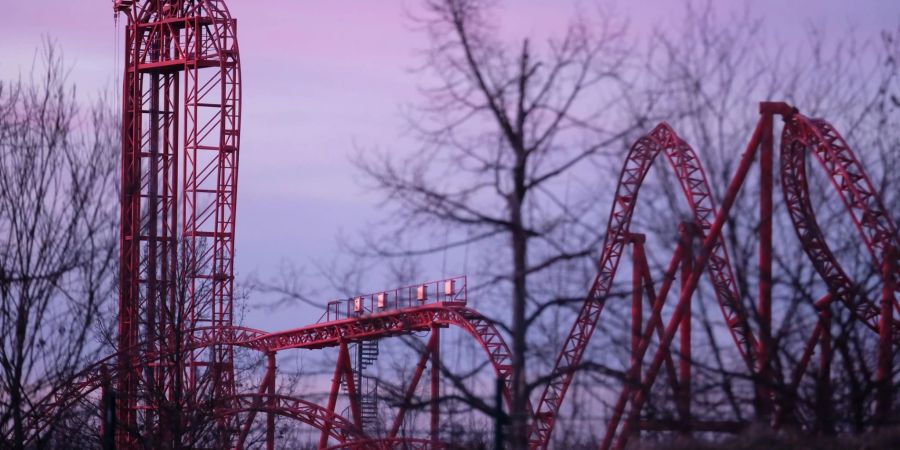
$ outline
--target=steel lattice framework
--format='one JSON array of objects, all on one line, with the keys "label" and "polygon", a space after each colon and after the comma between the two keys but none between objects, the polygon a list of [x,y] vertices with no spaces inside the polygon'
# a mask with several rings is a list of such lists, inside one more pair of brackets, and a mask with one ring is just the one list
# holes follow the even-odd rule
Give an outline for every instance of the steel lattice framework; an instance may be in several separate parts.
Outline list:
[{"label": "steel lattice framework", "polygon": [[[121,430],[160,427],[161,403],[190,405],[234,395],[232,349],[228,346],[199,347],[182,356],[176,349],[192,339],[192,329],[205,326],[221,329],[232,325],[235,206],[240,128],[240,67],[235,24],[222,0],[182,0],[174,1],[116,1],[115,8],[127,17],[123,94],[119,330],[118,347],[126,352],[120,359],[116,385],[121,406],[117,410]],[[141,354],[166,354],[174,356],[145,368],[137,364]],[[134,444],[132,434],[121,431],[116,439],[122,447]],[[227,440],[227,423],[220,426],[220,439]]]},{"label": "steel lattice framework", "polygon": [[[715,207],[706,177],[694,151],[674,133],[668,125],[662,124],[637,141],[628,154],[618,184],[599,263],[599,271],[594,283],[557,360],[555,371],[559,376],[549,383],[541,398],[531,441],[532,445],[539,446],[546,444],[568,387],[576,372],[584,351],[597,325],[630,235],[629,228],[641,185],[657,155],[663,153],[676,175],[704,240],[709,236],[715,214]],[[751,366],[748,350],[756,346],[741,305],[725,247],[721,235],[712,234],[708,270],[710,279],[714,280],[715,292],[729,328],[742,354]]]},{"label": "steel lattice framework", "polygon": [[[877,331],[880,326],[881,306],[857,292],[857,286],[844,271],[831,251],[819,226],[810,200],[806,169],[807,155],[812,154],[826,172],[832,184],[840,196],[872,258],[873,264],[878,267],[889,258],[889,251],[899,247],[897,228],[861,165],[843,139],[828,123],[822,120],[811,120],[795,114],[783,133],[781,160],[781,180],[789,213],[804,250],[833,295],[839,299],[872,329]],[[892,272],[892,285],[897,286],[899,272]],[[893,339],[900,343],[900,335],[895,335]],[[900,333],[900,327],[895,327],[894,333]]]},{"label": "steel lattice framework", "polygon": [[[824,120],[807,118],[785,103],[760,103],[761,117],[726,192],[720,211],[711,203],[710,190],[694,152],[664,123],[636,142],[629,153],[618,183],[596,280],[557,361],[554,380],[545,388],[532,429],[530,445],[534,448],[546,447],[565,393],[598,320],[625,246],[633,247],[632,357],[628,373],[600,448],[621,448],[640,430],[732,432],[742,429],[746,422],[695,420],[690,413],[691,340],[690,303],[705,268],[710,277],[725,319],[757,391],[760,412],[772,415],[771,423],[777,426],[787,421],[802,422],[793,403],[800,382],[817,347],[820,355],[820,371],[829,366],[832,356],[830,329],[832,300],[842,301],[855,317],[879,334],[876,411],[885,424],[891,413],[891,382],[893,349],[900,341],[900,328],[892,313],[899,308],[896,297],[898,283],[898,233],[889,213],[855,155],[840,135]],[[781,144],[781,181],[788,212],[803,249],[829,290],[817,303],[819,318],[783,392],[772,392],[777,380],[770,363],[774,352],[771,333],[772,226],[775,115],[785,120]],[[694,217],[693,223],[683,224],[680,238],[657,295],[643,249],[644,236],[629,229],[639,187],[658,152],[663,151],[678,178]],[[810,155],[820,163],[844,204],[884,283],[880,303],[866,298],[834,257],[815,218],[806,171],[806,161]],[[760,198],[758,328],[751,331],[747,313],[741,306],[722,238],[723,225],[757,156],[760,164]],[[664,363],[667,367],[680,419],[672,422],[642,420],[641,413],[648,393]],[[662,311],[666,297],[680,268],[681,290],[668,323],[662,328]],[[676,334],[680,334],[680,363],[676,373],[672,346]],[[642,323],[641,304],[645,295],[652,309],[647,323]],[[643,361],[655,335],[659,337],[656,351],[648,365]],[[699,256],[692,255],[692,240],[701,242]]]},{"label": "steel lattice framework", "polygon": [[[234,245],[241,91],[236,25],[222,0],[118,1],[114,8],[128,17],[122,125],[121,255],[118,352],[92,365],[46,396],[28,416],[27,443],[34,444],[61,412],[101,391],[105,400],[115,393],[115,435],[117,448],[136,448],[142,433],[153,444],[183,445],[169,427],[187,427],[191,414],[173,417],[168,403],[189,412],[205,407],[217,426],[192,442],[199,445],[243,448],[257,414],[266,416],[266,448],[275,448],[275,416],[290,418],[319,430],[319,448],[451,448],[440,442],[441,329],[456,326],[477,341],[496,375],[505,404],[510,405],[511,353],[495,323],[467,306],[467,278],[451,278],[331,302],[317,324],[273,333],[233,325]],[[580,368],[623,258],[631,258],[631,359],[600,448],[621,448],[642,430],[735,432],[748,422],[698,419],[691,409],[691,301],[704,273],[711,284],[737,352],[755,386],[759,410],[773,426],[804,422],[793,401],[815,350],[819,348],[820,372],[831,363],[831,308],[841,304],[879,336],[877,411],[881,418],[890,417],[893,348],[900,343],[900,325],[893,317],[900,278],[897,228],[859,161],[835,129],[823,120],[807,118],[785,103],[760,104],[760,119],[718,209],[697,153],[666,124],[660,124],[630,147],[618,181],[596,275],[535,408],[530,407],[529,447],[547,448],[570,384]],[[780,156],[780,178],[785,202],[800,244],[829,290],[817,304],[818,320],[784,390],[773,390],[772,287],[772,221],[775,168],[774,119],[778,115],[784,120]],[[674,173],[692,215],[680,228],[679,240],[658,286],[647,261],[644,235],[631,228],[642,182],[661,153]],[[884,282],[880,300],[866,298],[832,253],[816,219],[806,171],[808,158],[818,160],[841,199]],[[389,429],[372,432],[366,421],[367,390],[364,369],[377,354],[377,347],[363,346],[391,336],[430,332]],[[752,327],[735,280],[722,230],[755,160],[759,160],[759,283],[756,327]],[[339,349],[327,405],[276,393],[278,351]],[[430,364],[430,438],[398,437],[411,399]],[[259,386],[252,392],[236,392],[233,361],[235,347],[263,354],[269,364]],[[648,394],[660,371],[665,369],[679,418],[667,421],[641,417]],[[667,323],[662,312],[677,278],[680,286]],[[349,417],[335,411],[340,392],[347,394]],[[357,362],[352,361],[351,346],[356,346]]]}]

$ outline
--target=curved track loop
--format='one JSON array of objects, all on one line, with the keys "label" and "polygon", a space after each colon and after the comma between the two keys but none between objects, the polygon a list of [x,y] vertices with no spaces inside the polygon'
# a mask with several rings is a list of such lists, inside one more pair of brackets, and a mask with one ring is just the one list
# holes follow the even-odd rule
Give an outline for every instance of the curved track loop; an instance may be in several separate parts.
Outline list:
[{"label": "curved track loop", "polygon": [[[115,363],[121,355],[131,353],[127,350],[108,356],[94,363],[73,376],[65,383],[61,384],[40,400],[32,409],[27,418],[26,429],[26,444],[33,442],[60,413],[86,397],[103,386],[104,381],[108,381],[111,387],[120,367]],[[246,344],[267,333],[252,328],[240,327],[219,328],[205,327],[196,330],[192,348],[185,349],[185,352],[198,348],[220,345],[255,348]],[[146,355],[137,363],[141,366],[145,366],[164,355]],[[145,348],[147,344],[141,343],[135,348]]]},{"label": "curved track loop", "polygon": [[342,444],[349,442],[368,442],[368,437],[349,420],[341,415],[336,414],[317,404],[299,398],[288,396],[250,393],[236,395],[223,402],[227,407],[216,411],[216,417],[231,417],[239,413],[250,412],[272,413],[305,423],[321,431],[327,429],[330,436]]},{"label": "curved track loop", "polygon": [[[657,155],[663,153],[678,179],[703,238],[707,236],[716,214],[716,210],[707,179],[697,156],[688,144],[681,140],[667,124],[662,123],[637,141],[630,149],[620,176],[599,263],[599,270],[586,300],[557,360],[554,372],[556,376],[546,388],[539,403],[534,427],[531,431],[530,444],[532,448],[546,447],[567,389],[581,361],[584,350],[596,327],[622,255],[640,187]],[[720,236],[712,250],[707,269],[726,323],[748,368],[753,369],[752,349],[756,347],[739,295],[723,240]]]},{"label": "curved track loop", "polygon": [[[458,326],[476,339],[486,353],[494,368],[496,374],[503,382],[503,395],[505,400],[509,405],[512,379],[511,353],[509,348],[492,322],[474,310],[467,308],[453,309],[447,311],[442,320],[446,323]],[[529,401],[528,407],[530,413],[533,409]]]},{"label": "curved track loop", "polygon": [[[880,268],[889,247],[900,248],[896,226],[860,163],[844,140],[830,124],[820,119],[812,119],[796,114],[785,124],[782,137],[781,160],[781,180],[788,211],[802,246],[831,293],[839,298],[860,319],[875,331],[879,329],[880,306],[865,297],[843,269],[829,247],[819,225],[811,202],[806,169],[807,154],[811,153],[827,173],[830,181],[840,196],[869,252],[875,267]],[[894,325],[894,342],[900,342],[900,326]],[[894,272],[892,276],[896,284],[900,279],[900,273]]]},{"label": "curved track loop", "polygon": [[337,346],[342,341],[354,341],[373,340],[420,331],[429,331],[433,323],[459,327],[475,338],[487,355],[497,376],[504,380],[504,389],[503,394],[506,401],[510,401],[511,365],[511,351],[492,322],[473,309],[465,307],[463,303],[453,302],[438,302],[417,307],[394,310],[353,318],[315,324],[296,329],[266,334],[242,343],[241,345],[264,351],[277,351],[302,348],[311,349]]}]

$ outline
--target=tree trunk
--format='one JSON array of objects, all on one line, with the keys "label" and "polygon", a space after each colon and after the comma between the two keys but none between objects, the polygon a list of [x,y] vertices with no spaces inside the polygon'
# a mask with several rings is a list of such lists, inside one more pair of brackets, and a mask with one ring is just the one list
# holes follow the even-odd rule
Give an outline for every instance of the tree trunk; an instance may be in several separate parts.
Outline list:
[{"label": "tree trunk", "polygon": [[527,299],[526,277],[527,273],[527,235],[523,222],[522,212],[525,193],[525,149],[516,149],[517,161],[513,174],[515,187],[510,204],[510,216],[512,227],[511,237],[513,264],[513,307],[512,336],[513,340],[512,365],[513,380],[512,385],[510,441],[511,449],[522,450],[527,449],[528,439],[528,394],[526,388],[526,336],[527,326],[525,318]]}]

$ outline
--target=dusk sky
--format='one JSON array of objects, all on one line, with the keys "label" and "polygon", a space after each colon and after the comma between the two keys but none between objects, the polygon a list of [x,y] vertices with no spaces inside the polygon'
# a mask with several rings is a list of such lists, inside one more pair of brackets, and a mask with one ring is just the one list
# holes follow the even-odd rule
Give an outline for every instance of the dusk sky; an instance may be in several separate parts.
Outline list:
[{"label": "dusk sky", "polygon": [[[401,107],[418,101],[416,87],[423,80],[410,70],[419,63],[415,51],[428,45],[423,35],[415,31],[406,15],[417,8],[415,0],[392,1],[231,0],[228,4],[238,24],[243,76],[243,118],[237,229],[237,266],[239,278],[273,271],[284,258],[301,262],[328,258],[339,249],[334,239],[339,229],[353,235],[376,215],[378,197],[367,193],[349,159],[355,148],[407,151],[416,147],[405,135]],[[0,79],[14,78],[29,67],[43,35],[59,42],[81,94],[88,97],[104,92],[117,93],[121,58],[117,58],[124,22],[115,27],[110,0],[3,0],[0,16]],[[807,26],[816,25],[838,35],[851,28],[873,30],[897,27],[900,22],[900,3],[896,0],[754,0],[752,10],[765,17],[771,29],[778,29],[782,40],[802,39]],[[590,8],[591,2],[522,0],[501,2],[503,35],[516,39],[526,35],[539,39],[561,31],[578,4]],[[630,1],[604,2],[629,22],[632,35],[639,39],[652,25],[677,17],[679,1]],[[309,312],[301,317],[279,319],[247,318],[250,326],[271,329],[314,321],[319,313]],[[739,9],[744,2],[720,2]]]}]

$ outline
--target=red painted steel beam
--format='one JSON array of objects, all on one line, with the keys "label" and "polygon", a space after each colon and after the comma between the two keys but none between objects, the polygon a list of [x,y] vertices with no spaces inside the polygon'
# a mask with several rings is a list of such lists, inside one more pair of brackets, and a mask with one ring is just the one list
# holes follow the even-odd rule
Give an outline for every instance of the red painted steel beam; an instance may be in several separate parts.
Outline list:
[{"label": "red painted steel beam", "polygon": [[[726,219],[750,168],[764,128],[761,122],[753,135],[736,173],[729,186],[722,204],[708,233],[704,240],[692,274],[687,283],[683,288],[674,312],[666,328],[666,333],[647,371],[642,384],[644,389],[639,392],[632,403],[628,418],[624,423],[623,428],[615,444],[615,448],[619,449],[624,447],[627,442],[630,433],[629,424],[639,413],[646,398],[646,394],[662,363],[664,353],[661,349],[669,347],[684,315],[688,313],[686,299],[691,296],[699,283],[702,272],[710,258],[713,250],[721,237],[721,232]],[[641,357],[650,344],[641,346]],[[659,320],[659,315],[649,320]],[[606,432],[615,432],[614,427]]]},{"label": "red painted steel beam", "polygon": [[[728,433],[736,434],[744,430],[748,427],[748,423],[740,421],[692,420],[688,426],[689,429],[701,432]],[[657,420],[640,420],[639,425],[642,429],[650,431],[682,431],[685,426],[680,420],[675,421]]]},{"label": "red painted steel beam", "polygon": [[[265,399],[262,398],[262,394],[268,392],[274,385],[275,373],[274,364],[269,364],[266,372],[257,392],[258,396],[254,404],[255,408],[259,407]],[[239,450],[243,449],[245,443],[257,413],[257,409],[253,409],[249,413],[246,418],[237,442],[236,447]]]},{"label": "red painted steel beam", "polygon": [[[632,389],[635,393],[640,385],[640,366],[641,362],[638,357],[638,352],[643,338],[642,317],[642,300],[645,295],[652,312],[658,300],[664,303],[664,297],[657,298],[644,246],[645,238],[643,234],[631,233],[628,238],[632,245],[633,252],[632,267],[632,353],[631,368],[636,372],[630,375]],[[665,361],[673,396],[679,396],[679,379],[671,353],[667,352]],[[661,339],[664,333],[662,326],[655,327],[656,335]],[[667,294],[671,283],[663,286],[663,291]],[[675,276],[673,272],[670,276]]]},{"label": "red painted steel beam", "polygon": [[[632,361],[628,371],[629,377],[636,372],[643,363],[643,359],[655,328],[660,322],[661,313],[667,296],[682,260],[682,256],[684,252],[683,243],[679,241],[667,269],[658,295],[653,303],[652,309],[645,328],[643,329],[639,344],[632,356]],[[642,380],[638,379],[634,382],[626,383],[619,395],[606,430],[603,442],[601,444],[601,448],[607,448],[611,445],[617,427],[622,418],[626,406],[629,401],[633,403],[636,399],[632,397],[644,387]],[[630,418],[633,427],[636,422],[637,417]],[[668,352],[668,347],[662,350]],[[661,336],[660,341],[665,337]]]},{"label": "red painted steel beam", "polygon": [[893,314],[895,298],[894,276],[896,269],[896,249],[890,245],[884,252],[884,260],[882,264],[882,276],[883,282],[879,328],[878,363],[876,374],[876,419],[880,424],[885,425],[889,423],[891,419],[893,380],[893,351],[892,342],[895,331],[894,326]]},{"label": "red painted steel beam", "polygon": [[324,450],[362,450],[383,449],[387,450],[392,449],[415,450],[440,450],[444,449],[465,450],[469,450],[464,447],[458,445],[446,443],[434,443],[429,439],[401,437],[403,438],[376,438],[358,441],[349,442],[329,447]]},{"label": "red painted steel beam", "polygon": [[[643,284],[645,277],[643,261],[643,244],[644,237],[632,234],[631,237],[633,251],[632,266],[632,296],[631,351],[630,368],[628,372],[626,381],[631,387],[636,392],[640,384],[641,378],[641,363],[638,354],[641,342],[643,319],[643,298],[644,288]],[[640,432],[640,428],[634,425],[636,430],[636,436],[639,437]]]},{"label": "red painted steel beam", "polygon": [[616,273],[640,187],[657,155],[662,153],[675,173],[690,207],[696,223],[704,238],[710,235],[714,236],[708,255],[708,269],[717,299],[729,330],[746,364],[751,367],[756,344],[740,299],[724,243],[717,231],[713,233],[711,220],[717,216],[709,185],[699,160],[691,148],[674,133],[668,125],[661,124],[648,134],[640,138],[631,148],[620,176],[601,254],[598,274],[556,361],[553,372],[555,376],[548,384],[541,396],[529,441],[532,448],[546,447],[567,389],[580,363],[584,350],[597,324],[606,298]]},{"label": "red painted steel beam", "polygon": [[415,367],[412,377],[392,426],[387,437],[391,439],[396,437],[405,418],[406,412],[411,402],[426,365],[429,359],[433,355],[433,350],[437,342],[437,335],[432,334],[426,346],[418,363]]},{"label": "red painted steel beam", "polygon": [[[676,402],[684,427],[680,431],[685,434],[690,434],[692,421],[691,414],[691,384],[692,376],[691,372],[692,360],[691,320],[691,314],[687,313],[681,323],[680,333],[678,391],[676,395]],[[697,231],[690,223],[680,225],[680,239],[683,241],[681,245],[683,249],[681,264],[681,290],[683,294],[688,284],[690,275],[693,271],[693,246]],[[685,307],[690,311],[692,296],[688,296],[686,302],[689,304]]]},{"label": "red painted steel beam", "polygon": [[816,417],[818,422],[817,429],[820,433],[827,434],[831,434],[835,431],[832,419],[834,412],[832,401],[832,397],[834,394],[831,381],[831,364],[833,357],[831,328],[832,318],[830,307],[823,308],[820,314],[821,332],[819,344],[819,364],[816,383],[817,399],[816,407],[817,411]]},{"label": "red painted steel beam", "polygon": [[275,450],[275,400],[275,376],[277,371],[276,360],[276,356],[275,352],[269,352],[267,355],[267,360],[268,372],[272,374],[270,382],[269,381],[267,392],[269,396],[269,411],[267,412],[266,433],[266,446],[267,450]]},{"label": "red painted steel beam", "polygon": [[[339,353],[337,357],[326,409],[329,413],[334,414],[338,396],[341,388],[341,383],[348,372],[349,366],[349,351],[346,342],[342,340],[339,344]],[[331,423],[322,428],[318,448],[323,448],[327,447],[329,434],[331,433]],[[354,410],[354,425],[358,427],[359,423],[358,417],[358,413]],[[352,372],[350,377],[352,380]]]},{"label": "red painted steel beam", "polygon": [[[249,328],[237,327],[220,328],[208,327],[196,330],[192,346],[217,345],[240,346],[266,352],[290,348],[318,348],[322,346],[322,341],[311,341],[303,337],[298,338],[295,333],[306,336],[314,335],[327,340],[326,345],[331,345],[331,339],[344,333],[351,339],[376,339],[401,333],[405,334],[424,329],[428,329],[434,324],[459,326],[476,338],[486,352],[500,377],[510,370],[508,362],[509,350],[493,323],[472,310],[456,304],[445,305],[438,303],[396,311],[386,311],[374,318],[366,317],[342,320],[331,323],[316,324],[296,330],[279,333],[267,333]],[[88,370],[77,379],[85,380],[71,385],[79,387],[48,397],[42,410],[47,411],[62,408],[87,394],[100,385],[96,375],[102,365],[98,364],[95,369]],[[385,321],[398,325],[378,329]],[[38,432],[42,427],[38,425],[33,428]],[[116,359],[119,355],[113,355],[110,359]],[[149,359],[140,365],[149,364]],[[401,325],[405,320],[406,326]],[[159,356],[147,355],[154,358]]]},{"label": "red painted steel beam", "polygon": [[[180,418],[164,416],[165,412],[192,403],[230,396],[234,392],[232,346],[197,347],[188,356],[145,367],[138,363],[149,355],[170,352],[192,339],[192,329],[207,325],[222,328],[232,325],[234,232],[240,126],[240,65],[235,25],[223,1],[179,0],[168,1],[115,1],[113,11],[124,13],[128,20],[125,33],[121,147],[122,151],[121,182],[118,365],[115,381],[118,393],[117,418],[121,425],[116,439],[119,448],[134,448],[139,438],[128,430],[143,430],[141,437],[156,445],[170,445],[172,421]],[[219,445],[231,445],[230,424],[221,423]],[[187,298],[181,298],[176,285],[180,276],[187,276]]]},{"label": "red painted steel beam", "polygon": [[758,252],[759,266],[757,318],[758,316],[758,354],[755,381],[757,396],[757,407],[760,417],[767,417],[771,412],[771,386],[773,386],[772,372],[770,368],[770,359],[774,353],[772,338],[772,280],[773,188],[774,158],[774,125],[773,114],[761,105],[761,119],[763,127],[759,152],[760,185],[759,204],[759,248]]},{"label": "red painted steel beam", "polygon": [[[664,302],[664,298],[657,295],[643,244],[635,245],[634,261],[638,266],[643,277],[643,281],[642,285],[645,291],[644,295],[652,312],[658,300]],[[673,396],[678,396],[679,376],[670,352],[667,348],[667,353],[665,357],[665,361],[667,372],[673,392]],[[657,338],[661,340],[665,331],[661,324],[658,323],[656,329]],[[661,291],[668,295],[671,284],[671,280],[667,285],[664,277],[668,276],[664,274],[663,287]],[[638,329],[639,338],[644,331]],[[638,349],[641,341],[640,338],[637,343]],[[674,272],[670,275],[674,278]],[[671,270],[678,270],[673,267]]]},{"label": "red painted steel beam", "polygon": [[219,408],[214,411],[216,417],[235,417],[239,414],[254,411],[266,413],[271,413],[307,424],[315,429],[327,432],[327,436],[342,444],[349,442],[365,442],[370,438],[351,421],[341,415],[335,414],[324,407],[303,399],[284,395],[253,394],[239,394],[226,400],[227,407]]},{"label": "red painted steel beam", "polygon": [[[465,282],[462,297],[434,292],[443,302],[413,305],[401,307],[399,292],[393,309],[385,310],[371,296],[366,314],[345,313],[343,318],[274,334],[232,328],[234,243],[241,98],[240,62],[234,22],[222,1],[178,0],[173,3],[118,0],[114,8],[127,14],[123,100],[118,352],[111,372],[120,394],[115,413],[125,428],[138,429],[139,423],[165,440],[164,422],[151,400],[142,416],[137,413],[142,384],[195,401],[204,398],[224,399],[219,413],[221,446],[230,443],[233,416],[248,411],[248,424],[261,409],[267,413],[267,448],[274,447],[274,415],[296,417],[321,429],[320,448],[332,437],[344,446],[439,445],[439,326],[458,325],[478,341],[502,382],[507,403],[512,375],[509,349],[491,321],[465,306]],[[604,445],[625,446],[631,431],[657,426],[639,419],[642,404],[663,362],[670,373],[680,418],[674,429],[708,431],[731,429],[728,422],[692,421],[690,408],[691,356],[690,302],[704,268],[709,273],[724,319],[740,354],[754,375],[762,415],[771,412],[773,373],[770,366],[775,350],[771,337],[772,235],[774,152],[773,115],[786,118],[781,151],[783,190],[791,218],[804,248],[834,297],[849,306],[854,314],[879,333],[878,416],[890,415],[890,374],[895,341],[900,343],[900,329],[893,318],[900,275],[897,266],[898,231],[863,169],[839,134],[825,121],[804,118],[786,103],[761,102],[761,119],[718,213],[697,155],[664,123],[633,145],[620,176],[596,279],[555,363],[554,376],[541,396],[529,440],[531,448],[547,446],[562,401],[596,325],[630,232],[629,227],[639,188],[656,156],[662,152],[676,174],[692,212],[702,247],[695,262],[688,243],[679,243],[657,297],[641,243],[635,244],[632,280],[632,356],[628,379],[611,418]],[[360,430],[360,413],[346,343],[428,330],[433,333],[410,387],[414,392],[429,357],[432,361],[430,440],[399,440],[395,437],[406,411],[402,406],[388,440],[368,440]],[[861,297],[828,248],[811,207],[805,172],[805,155],[812,154],[827,171],[885,281],[880,304]],[[759,147],[760,151],[760,231],[758,300],[759,340],[754,337],[742,306],[720,232]],[[327,409],[274,394],[274,351],[296,348],[317,349],[340,347]],[[234,396],[233,346],[242,346],[269,353],[268,372],[257,394]],[[30,420],[34,438],[48,422],[50,414],[97,388],[108,360],[91,368],[74,384],[51,393]],[[817,344],[820,349],[819,385],[822,393],[830,393],[830,317],[827,304],[790,382],[794,392]],[[681,291],[673,315],[663,328],[661,310],[679,264],[682,270]],[[157,363],[173,352],[178,335],[188,330],[188,361],[180,366]],[[354,423],[333,414],[342,378],[346,380]],[[183,260],[188,277],[188,299],[176,299],[174,287],[176,268]],[[659,347],[642,379],[641,368],[654,333],[659,337]],[[180,303],[186,305],[186,327],[166,314]],[[135,436],[119,431],[116,442],[124,449],[135,446]],[[672,340],[680,332],[678,375],[671,357]],[[652,313],[644,326],[641,297],[647,295]],[[627,402],[632,403],[620,434],[616,429]],[[175,394],[171,387],[185,384],[185,392]],[[237,444],[241,446],[249,428],[245,427]],[[142,332],[150,339],[139,343]]]}]

